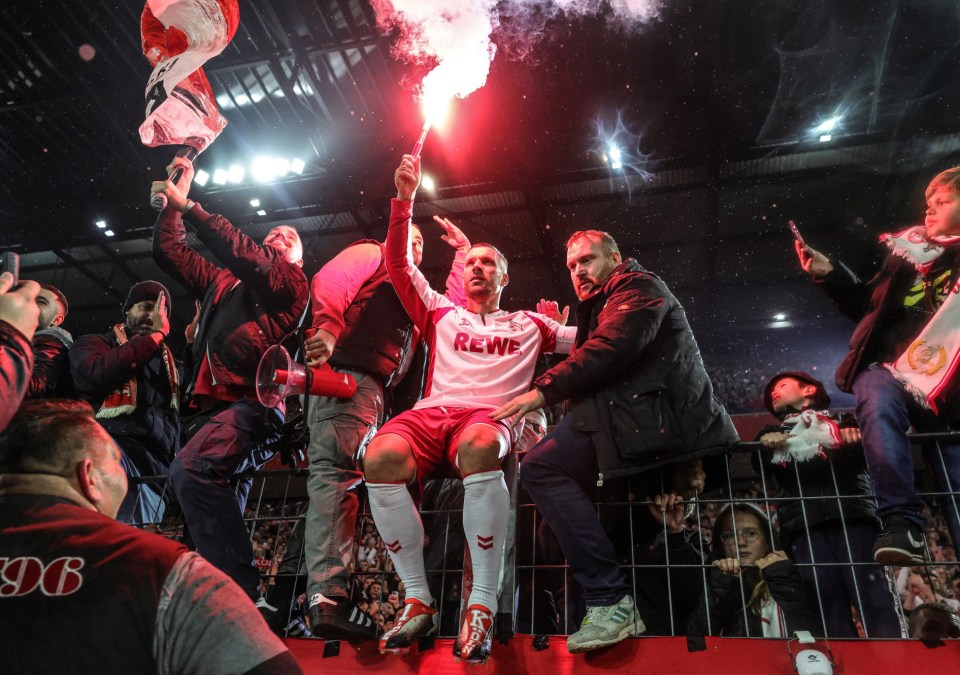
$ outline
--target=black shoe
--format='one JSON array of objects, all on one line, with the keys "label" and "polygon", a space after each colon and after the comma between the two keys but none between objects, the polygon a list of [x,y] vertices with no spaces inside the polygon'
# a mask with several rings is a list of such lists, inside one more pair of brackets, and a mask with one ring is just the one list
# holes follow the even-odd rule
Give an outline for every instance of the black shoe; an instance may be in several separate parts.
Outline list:
[{"label": "black shoe", "polygon": [[316,593],[311,596],[309,607],[310,627],[315,636],[328,640],[345,640],[372,639],[376,637],[376,626],[371,617],[361,610],[347,598],[338,597],[334,598],[329,598],[320,593]]},{"label": "black shoe", "polygon": [[925,547],[923,530],[913,522],[903,517],[892,517],[885,523],[885,527],[876,540],[874,548],[874,559],[882,565],[895,566],[910,566],[922,564],[924,560]]}]

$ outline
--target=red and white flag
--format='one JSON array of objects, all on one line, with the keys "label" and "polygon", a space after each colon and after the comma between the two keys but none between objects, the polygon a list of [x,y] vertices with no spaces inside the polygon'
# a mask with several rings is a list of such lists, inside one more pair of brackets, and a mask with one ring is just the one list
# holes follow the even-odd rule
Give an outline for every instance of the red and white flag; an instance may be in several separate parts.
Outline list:
[{"label": "red and white flag", "polygon": [[189,145],[201,152],[218,136],[227,123],[218,110],[209,82],[202,69],[207,60],[221,53],[232,38],[239,23],[238,0],[147,0],[141,18],[142,51],[154,69],[148,81],[145,94],[145,120],[139,131],[142,142],[149,147],[164,145]]}]

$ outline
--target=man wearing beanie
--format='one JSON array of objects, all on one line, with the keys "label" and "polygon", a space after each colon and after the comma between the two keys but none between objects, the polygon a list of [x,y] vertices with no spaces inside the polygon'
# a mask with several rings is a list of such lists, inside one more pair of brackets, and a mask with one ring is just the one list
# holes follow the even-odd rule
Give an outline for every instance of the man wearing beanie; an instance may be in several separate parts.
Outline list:
[{"label": "man wearing beanie", "polygon": [[[116,324],[106,333],[85,335],[78,338],[69,352],[70,370],[78,395],[95,407],[97,420],[111,435],[123,453],[123,465],[129,477],[166,475],[172,460],[179,448],[180,368],[165,340],[169,332],[170,292],[158,281],[142,281],[130,289],[122,308],[124,322]],[[163,486],[131,482],[130,488],[120,508],[118,521],[136,524],[159,523],[164,513]]]},{"label": "man wearing beanie", "polygon": [[[256,393],[256,372],[262,354],[293,331],[304,314],[310,289],[302,268],[303,247],[296,229],[287,225],[272,228],[261,244],[249,238],[222,216],[209,213],[186,196],[194,173],[191,162],[177,157],[167,170],[185,169],[179,188],[170,180],[152,183],[151,194],[164,194],[168,204],[154,224],[153,255],[158,266],[181,283],[202,304],[191,352],[192,370],[185,378],[187,401],[184,407],[184,446],[170,467],[170,485],[181,507],[188,531],[198,553],[233,579],[256,602],[259,598],[259,571],[254,567],[252,545],[242,517],[252,479],[243,475],[262,466],[277,451],[284,411],[282,407],[268,409],[259,403]],[[188,245],[185,226],[189,226],[211,253],[216,263],[203,257]]]},{"label": "man wearing beanie", "polygon": [[872,548],[879,526],[858,428],[852,416],[829,412],[830,398],[821,382],[805,372],[780,372],[767,383],[764,394],[765,406],[781,423],[762,429],[757,437],[765,450],[753,456],[755,468],[775,483],[781,543],[810,589],[817,592],[825,618],[827,638],[857,638],[858,633],[850,611],[851,606],[856,608],[868,638],[902,637],[896,602],[887,585],[883,568],[873,561]]}]

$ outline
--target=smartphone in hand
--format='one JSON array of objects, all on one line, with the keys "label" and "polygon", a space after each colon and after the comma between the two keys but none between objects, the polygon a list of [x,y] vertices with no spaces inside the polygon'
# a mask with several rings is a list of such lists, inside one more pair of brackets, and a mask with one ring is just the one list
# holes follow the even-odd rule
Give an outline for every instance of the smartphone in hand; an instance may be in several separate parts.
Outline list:
[{"label": "smartphone in hand", "polygon": [[795,239],[805,248],[808,248],[794,221],[789,219],[788,223],[792,233]]},{"label": "smartphone in hand", "polygon": [[13,286],[16,287],[19,283],[19,256],[17,253],[8,251],[0,255],[0,273],[9,272],[13,275],[14,279]]}]

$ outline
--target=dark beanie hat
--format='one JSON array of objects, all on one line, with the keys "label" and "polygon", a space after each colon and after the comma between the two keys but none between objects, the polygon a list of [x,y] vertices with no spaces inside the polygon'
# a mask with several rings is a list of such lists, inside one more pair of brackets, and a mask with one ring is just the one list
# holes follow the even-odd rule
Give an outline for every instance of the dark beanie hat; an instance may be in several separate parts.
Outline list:
[{"label": "dark beanie hat", "polygon": [[150,280],[137,283],[130,289],[122,309],[123,314],[127,313],[133,305],[146,300],[155,301],[160,293],[164,294],[166,301],[166,306],[168,315],[172,312],[172,298],[167,288],[159,282]]},{"label": "dark beanie hat", "polygon": [[817,390],[816,394],[812,397],[811,408],[818,410],[824,410],[829,408],[831,400],[825,389],[823,383],[807,373],[801,372],[785,371],[778,374],[771,378],[767,384],[764,391],[764,402],[768,411],[775,416],[780,416],[783,414],[775,412],[772,402],[772,390],[778,381],[785,378],[792,378],[804,383],[815,386]]}]

